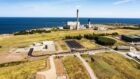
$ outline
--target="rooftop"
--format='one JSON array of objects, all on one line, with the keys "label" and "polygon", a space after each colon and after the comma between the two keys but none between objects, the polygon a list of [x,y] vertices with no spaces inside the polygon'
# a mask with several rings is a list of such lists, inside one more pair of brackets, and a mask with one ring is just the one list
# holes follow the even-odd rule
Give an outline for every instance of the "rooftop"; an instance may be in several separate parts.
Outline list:
[{"label": "rooftop", "polygon": [[126,37],[133,38],[140,38],[140,35],[125,35]]}]

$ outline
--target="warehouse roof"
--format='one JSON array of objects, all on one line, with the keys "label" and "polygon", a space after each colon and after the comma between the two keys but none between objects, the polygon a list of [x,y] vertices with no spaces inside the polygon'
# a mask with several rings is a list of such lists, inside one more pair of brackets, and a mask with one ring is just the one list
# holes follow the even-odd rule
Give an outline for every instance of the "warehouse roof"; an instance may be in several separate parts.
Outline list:
[{"label": "warehouse roof", "polygon": [[130,38],[140,38],[140,35],[123,35]]}]

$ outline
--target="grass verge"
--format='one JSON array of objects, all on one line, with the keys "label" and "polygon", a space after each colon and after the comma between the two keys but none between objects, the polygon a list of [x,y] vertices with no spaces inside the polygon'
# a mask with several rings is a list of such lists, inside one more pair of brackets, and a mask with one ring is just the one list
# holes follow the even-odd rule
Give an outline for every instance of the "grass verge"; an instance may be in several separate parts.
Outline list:
[{"label": "grass verge", "polygon": [[69,57],[64,57],[63,60],[64,65],[68,74],[70,79],[90,79],[90,77],[89,77],[87,72],[82,64],[82,62],[80,62],[80,61],[77,57],[71,56],[67,56]]}]

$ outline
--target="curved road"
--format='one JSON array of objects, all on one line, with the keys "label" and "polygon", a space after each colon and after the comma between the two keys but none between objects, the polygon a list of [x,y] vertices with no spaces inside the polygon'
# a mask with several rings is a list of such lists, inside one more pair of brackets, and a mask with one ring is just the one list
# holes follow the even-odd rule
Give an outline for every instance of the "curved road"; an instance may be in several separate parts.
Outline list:
[{"label": "curved road", "polygon": [[89,74],[91,79],[97,79],[97,78],[93,71],[89,65],[80,55],[81,54],[76,54],[76,55],[82,62]]},{"label": "curved road", "polygon": [[57,77],[56,70],[54,62],[54,60],[53,56],[50,56],[49,61],[50,59],[50,69],[46,71],[39,72],[36,74],[44,77],[40,79],[56,79]]}]

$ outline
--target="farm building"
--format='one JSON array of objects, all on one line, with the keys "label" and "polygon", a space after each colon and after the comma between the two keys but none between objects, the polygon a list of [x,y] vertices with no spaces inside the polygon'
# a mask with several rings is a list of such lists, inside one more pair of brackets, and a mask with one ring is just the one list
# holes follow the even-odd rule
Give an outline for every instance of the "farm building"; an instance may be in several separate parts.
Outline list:
[{"label": "farm building", "polygon": [[76,16],[77,21],[68,21],[66,25],[65,27],[64,25],[64,29],[77,30],[81,29],[80,28],[79,13],[79,9],[76,10],[76,14],[77,18]]}]

